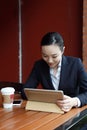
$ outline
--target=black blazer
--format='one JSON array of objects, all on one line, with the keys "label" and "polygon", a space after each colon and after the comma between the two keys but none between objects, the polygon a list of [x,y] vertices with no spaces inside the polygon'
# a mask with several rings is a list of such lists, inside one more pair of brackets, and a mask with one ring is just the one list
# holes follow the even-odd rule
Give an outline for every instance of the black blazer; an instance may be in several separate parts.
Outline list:
[{"label": "black blazer", "polygon": [[[67,95],[71,97],[77,97],[79,98],[81,102],[81,106],[85,105],[86,103],[87,105],[87,74],[80,59],[78,58],[66,56],[63,56],[62,58],[61,73],[60,77],[59,90],[63,90],[65,95]],[[34,66],[31,73],[30,73],[29,77],[26,82],[24,86],[24,88],[37,88],[37,87],[39,84],[40,83],[44,90],[45,89],[54,89],[51,79],[49,71],[49,67],[45,61],[41,59],[41,60],[35,62]]]}]

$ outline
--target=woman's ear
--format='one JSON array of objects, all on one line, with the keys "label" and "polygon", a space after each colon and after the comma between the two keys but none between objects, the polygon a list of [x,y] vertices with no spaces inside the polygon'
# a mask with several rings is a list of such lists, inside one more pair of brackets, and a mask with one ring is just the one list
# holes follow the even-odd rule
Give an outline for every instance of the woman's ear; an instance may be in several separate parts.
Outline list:
[{"label": "woman's ear", "polygon": [[65,45],[63,48],[62,54],[63,54],[65,50]]}]

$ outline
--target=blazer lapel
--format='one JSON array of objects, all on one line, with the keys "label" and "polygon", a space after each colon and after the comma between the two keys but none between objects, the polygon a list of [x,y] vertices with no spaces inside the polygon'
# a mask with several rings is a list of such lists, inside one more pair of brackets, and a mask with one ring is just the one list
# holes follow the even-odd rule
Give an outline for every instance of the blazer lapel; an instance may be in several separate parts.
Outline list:
[{"label": "blazer lapel", "polygon": [[66,57],[64,55],[62,58],[61,70],[60,79],[59,85],[59,89],[63,89],[65,82],[64,83],[66,76],[67,72],[67,68],[66,70],[68,64],[67,61]]},{"label": "blazer lapel", "polygon": [[54,89],[50,75],[49,68],[47,65],[44,70],[44,73],[46,74],[44,74],[46,77],[48,84],[48,89]]}]

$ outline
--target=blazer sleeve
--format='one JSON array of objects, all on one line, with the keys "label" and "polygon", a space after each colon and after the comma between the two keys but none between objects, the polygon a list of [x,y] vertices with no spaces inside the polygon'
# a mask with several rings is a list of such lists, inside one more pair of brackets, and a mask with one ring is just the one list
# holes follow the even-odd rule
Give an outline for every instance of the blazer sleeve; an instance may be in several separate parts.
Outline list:
[{"label": "blazer sleeve", "polygon": [[38,70],[36,66],[36,63],[35,63],[29,76],[28,77],[28,78],[23,86],[21,91],[21,95],[23,99],[27,99],[27,98],[24,92],[24,88],[36,88],[38,86],[39,82],[38,74]]},{"label": "blazer sleeve", "polygon": [[79,87],[79,95],[77,96],[80,100],[81,102],[81,106],[86,105],[87,103],[87,72],[86,72],[82,62],[79,58],[78,62],[78,66],[77,64],[78,68],[78,77],[79,85],[78,83]]}]

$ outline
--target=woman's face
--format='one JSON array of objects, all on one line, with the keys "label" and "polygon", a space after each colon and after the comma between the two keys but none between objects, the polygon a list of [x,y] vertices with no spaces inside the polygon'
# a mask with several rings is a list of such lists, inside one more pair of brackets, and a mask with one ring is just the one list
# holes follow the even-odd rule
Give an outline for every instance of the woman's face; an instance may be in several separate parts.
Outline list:
[{"label": "woman's face", "polygon": [[50,68],[56,68],[58,65],[61,59],[62,55],[64,51],[65,46],[63,49],[63,52],[61,51],[58,45],[49,45],[47,46],[43,46],[41,47],[42,51],[42,56],[43,60],[47,63]]}]

